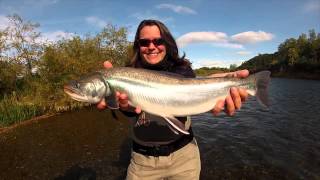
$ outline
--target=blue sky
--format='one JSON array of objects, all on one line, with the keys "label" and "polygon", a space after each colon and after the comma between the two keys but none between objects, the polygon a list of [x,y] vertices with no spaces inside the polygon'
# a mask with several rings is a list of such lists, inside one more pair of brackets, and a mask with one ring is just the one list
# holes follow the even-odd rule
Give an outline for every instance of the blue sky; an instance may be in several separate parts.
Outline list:
[{"label": "blue sky", "polygon": [[19,14],[23,19],[41,24],[39,30],[45,39],[56,40],[61,36],[70,37],[75,34],[82,35],[89,33],[94,34],[101,31],[103,26],[110,23],[118,27],[127,27],[129,31],[128,40],[132,41],[138,24],[142,19],[157,19],[163,21],[168,27],[176,39],[180,49],[180,53],[186,53],[186,57],[193,62],[193,67],[212,66],[229,67],[230,64],[238,64],[259,54],[276,52],[279,44],[288,38],[296,38],[301,34],[313,29],[320,33],[320,0],[270,0],[266,1],[258,0],[166,0],[140,0],[136,1],[130,0],[0,0],[0,28],[7,24],[6,16],[15,13]]}]

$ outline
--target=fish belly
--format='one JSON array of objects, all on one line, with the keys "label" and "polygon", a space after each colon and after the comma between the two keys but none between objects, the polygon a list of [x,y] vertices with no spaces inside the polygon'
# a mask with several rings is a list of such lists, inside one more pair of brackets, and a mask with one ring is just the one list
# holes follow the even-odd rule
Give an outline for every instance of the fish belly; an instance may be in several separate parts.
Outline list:
[{"label": "fish belly", "polygon": [[204,86],[197,88],[194,86],[173,86],[171,87],[154,88],[150,87],[141,88],[135,88],[135,90],[128,93],[129,98],[130,102],[133,106],[139,106],[143,110],[150,113],[157,115],[166,117],[175,116],[182,116],[193,115],[203,113],[213,109],[214,105],[216,104],[217,100],[227,93],[223,88],[218,89]]}]

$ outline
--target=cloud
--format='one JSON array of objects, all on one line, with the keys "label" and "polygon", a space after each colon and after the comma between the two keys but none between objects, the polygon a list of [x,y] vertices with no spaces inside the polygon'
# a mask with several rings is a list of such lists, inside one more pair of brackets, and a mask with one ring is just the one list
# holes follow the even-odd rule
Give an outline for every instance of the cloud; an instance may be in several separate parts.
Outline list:
[{"label": "cloud", "polygon": [[211,45],[218,47],[228,48],[235,49],[244,49],[243,45],[241,44],[232,43],[228,42],[223,42],[221,43],[214,43]]},{"label": "cloud", "polygon": [[319,14],[320,10],[320,1],[316,1],[315,0],[311,1],[308,1],[304,6],[304,10],[307,12],[318,12]]},{"label": "cloud", "polygon": [[60,1],[58,0],[25,0],[25,3],[29,5],[43,6],[47,6],[51,5],[56,4]]},{"label": "cloud", "polygon": [[169,9],[177,13],[182,14],[196,14],[198,13],[194,10],[188,7],[178,5],[168,4],[160,4],[156,6],[156,8],[161,9]]},{"label": "cloud", "polygon": [[85,19],[87,23],[97,26],[101,28],[104,28],[107,24],[108,23],[103,20],[99,18],[94,16],[89,16],[91,17],[86,17],[86,19]]},{"label": "cloud", "polygon": [[248,51],[237,51],[239,52],[235,52],[239,55],[250,55],[252,53]]},{"label": "cloud", "polygon": [[225,33],[219,32],[191,32],[181,36],[177,39],[177,43],[179,47],[183,47],[189,44],[198,43],[214,43],[212,42],[219,43],[225,43],[227,40],[227,36]]},{"label": "cloud", "polygon": [[71,39],[75,36],[77,36],[73,33],[70,33],[59,30],[58,31],[42,33],[42,37],[37,41],[41,43],[53,42],[57,42],[58,40],[65,39]]},{"label": "cloud", "polygon": [[248,32],[244,32],[231,36],[231,40],[238,43],[243,44],[255,43],[264,41],[268,41],[272,39],[273,39],[274,35],[273,34],[262,31],[255,32],[253,31],[246,31]]},{"label": "cloud", "polygon": [[183,47],[189,45],[189,44],[202,43],[212,43],[212,45],[219,47],[231,48],[236,49],[244,49],[243,45],[246,44],[272,40],[274,36],[273,34],[262,31],[255,32],[253,31],[241,32],[243,33],[236,34],[230,37],[228,37],[226,33],[222,32],[215,32],[211,31],[213,32],[190,32],[183,35],[178,38],[177,39],[177,43],[179,47]]},{"label": "cloud", "polygon": [[6,16],[0,15],[0,30],[2,30],[9,26],[9,20]]},{"label": "cloud", "polygon": [[135,13],[131,15],[130,16],[135,18],[140,21],[147,19],[153,19],[162,21],[164,23],[170,23],[168,22],[173,21],[173,18],[169,17],[160,17],[156,15],[155,15],[151,12],[149,11],[144,12],[146,13]]},{"label": "cloud", "polygon": [[[70,39],[76,35],[73,33],[69,33],[59,30],[58,31],[50,32],[41,33],[41,37],[36,41],[40,43],[51,42],[55,42],[61,39]],[[12,27],[8,18],[5,16],[0,15],[0,30],[8,27],[10,28]]]},{"label": "cloud", "polygon": [[225,68],[229,68],[231,64],[236,64],[237,66],[241,65],[242,61],[238,60],[222,60],[206,59],[199,59],[192,63],[193,68],[196,69],[203,67],[216,67]]}]

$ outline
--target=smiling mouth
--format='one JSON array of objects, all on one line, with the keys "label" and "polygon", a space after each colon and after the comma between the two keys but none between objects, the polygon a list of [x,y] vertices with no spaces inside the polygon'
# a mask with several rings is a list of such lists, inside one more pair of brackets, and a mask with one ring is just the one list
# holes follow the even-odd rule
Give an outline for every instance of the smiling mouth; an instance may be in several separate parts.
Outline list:
[{"label": "smiling mouth", "polygon": [[147,57],[155,57],[159,56],[160,53],[149,53],[145,55],[147,55]]}]

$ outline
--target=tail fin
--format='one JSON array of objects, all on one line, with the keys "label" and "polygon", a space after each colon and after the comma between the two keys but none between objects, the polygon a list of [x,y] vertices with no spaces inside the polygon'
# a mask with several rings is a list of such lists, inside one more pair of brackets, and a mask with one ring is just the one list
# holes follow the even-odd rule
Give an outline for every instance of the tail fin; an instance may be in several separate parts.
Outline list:
[{"label": "tail fin", "polygon": [[267,107],[269,106],[268,89],[270,80],[270,76],[271,72],[269,71],[262,71],[252,75],[255,79],[255,83],[256,91],[255,95],[260,103],[264,106]]}]

